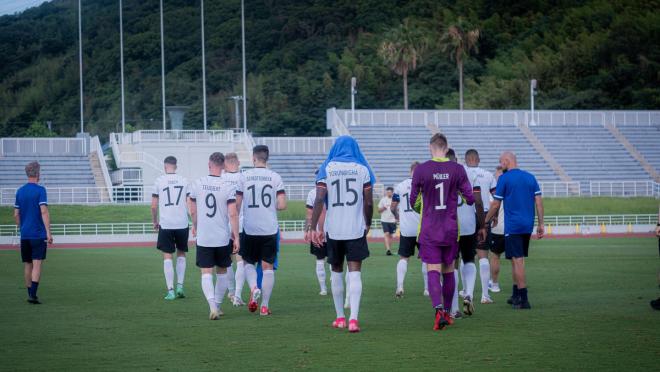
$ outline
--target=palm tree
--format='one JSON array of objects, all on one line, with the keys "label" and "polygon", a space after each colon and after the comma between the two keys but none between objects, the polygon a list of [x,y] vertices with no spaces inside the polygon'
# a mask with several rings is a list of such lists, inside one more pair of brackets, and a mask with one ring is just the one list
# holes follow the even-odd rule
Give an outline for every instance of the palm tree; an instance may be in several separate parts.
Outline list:
[{"label": "palm tree", "polygon": [[480,30],[476,28],[467,32],[460,21],[457,24],[449,26],[446,31],[442,36],[441,43],[442,50],[446,53],[448,53],[450,58],[456,62],[459,73],[459,84],[460,110],[463,110],[463,70],[464,60],[469,57],[470,53],[473,51],[478,54],[478,40],[480,36]]},{"label": "palm tree", "polygon": [[378,51],[385,64],[395,73],[403,77],[404,110],[408,110],[408,73],[415,70],[421,62],[427,45],[425,36],[422,31],[406,18],[403,23],[398,26],[393,28],[385,34]]}]

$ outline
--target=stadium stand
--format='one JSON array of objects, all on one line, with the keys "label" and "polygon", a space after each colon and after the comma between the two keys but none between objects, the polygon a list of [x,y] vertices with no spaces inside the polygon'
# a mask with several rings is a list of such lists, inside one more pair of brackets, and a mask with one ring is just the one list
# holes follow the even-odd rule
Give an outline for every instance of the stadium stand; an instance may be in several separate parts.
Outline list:
[{"label": "stadium stand", "polygon": [[660,172],[660,127],[654,126],[619,126],[617,128],[628,140],[654,168],[658,172]]},{"label": "stadium stand", "polygon": [[14,188],[19,187],[26,182],[25,173],[24,169],[26,164],[32,161],[39,161],[42,167],[41,181],[40,183],[46,187],[96,187],[94,176],[91,168],[90,161],[87,156],[67,156],[45,155],[34,156],[32,155],[11,155],[0,158],[0,188]]},{"label": "stadium stand", "polygon": [[323,153],[275,153],[270,155],[269,165],[271,169],[280,174],[285,184],[291,185],[295,184],[306,185],[313,185],[315,181],[315,177],[314,172],[325,159],[327,154]]}]

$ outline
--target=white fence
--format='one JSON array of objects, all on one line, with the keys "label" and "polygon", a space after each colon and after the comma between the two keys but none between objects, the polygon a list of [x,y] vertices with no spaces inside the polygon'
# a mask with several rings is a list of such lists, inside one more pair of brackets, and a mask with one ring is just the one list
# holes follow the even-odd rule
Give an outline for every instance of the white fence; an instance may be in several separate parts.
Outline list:
[{"label": "white fence", "polygon": [[[368,110],[358,110],[330,109],[327,116],[329,130],[337,125],[336,120],[346,125],[408,125],[463,126],[511,126],[521,124],[530,124],[532,117],[530,111],[526,110]],[[533,113],[536,126],[586,125],[590,126],[611,124],[619,126],[660,126],[660,111],[596,111],[574,110],[538,110]],[[332,116],[330,111],[336,114]]]},{"label": "white fence", "polygon": [[233,143],[243,142],[244,132],[233,130],[209,130],[205,131],[201,130],[141,130],[130,133],[110,133],[119,144],[157,143],[170,142],[205,142],[235,142]]},{"label": "white fence", "polygon": [[55,155],[84,156],[88,154],[87,142],[85,138],[0,138],[0,156],[13,155]]},{"label": "white fence", "polygon": [[589,184],[590,196],[634,197],[660,197],[660,186],[658,183],[651,181],[591,181]]},{"label": "white fence", "polygon": [[143,183],[142,170],[141,168],[126,168],[122,169],[116,170],[111,173],[112,184],[115,185],[128,184],[139,185]]},{"label": "white fence", "polygon": [[290,153],[327,153],[334,143],[335,138],[331,137],[255,137],[254,140],[256,144],[267,145],[271,153],[283,154]]},{"label": "white fence", "polygon": [[581,196],[580,182],[573,181],[575,182],[538,182],[544,197],[560,197]]},{"label": "white fence", "polygon": [[[155,234],[152,223],[91,223],[89,224],[51,224],[52,235],[61,236],[100,235],[126,235]],[[638,215],[605,215],[545,216],[545,224],[549,226],[602,225],[655,225],[657,222],[657,215],[653,214],[642,214]],[[305,220],[280,220],[279,227],[282,232],[299,232],[304,230]],[[17,225],[0,225],[0,236],[8,237],[19,236]],[[379,230],[381,226],[379,218],[372,221],[372,226],[375,230]]]}]

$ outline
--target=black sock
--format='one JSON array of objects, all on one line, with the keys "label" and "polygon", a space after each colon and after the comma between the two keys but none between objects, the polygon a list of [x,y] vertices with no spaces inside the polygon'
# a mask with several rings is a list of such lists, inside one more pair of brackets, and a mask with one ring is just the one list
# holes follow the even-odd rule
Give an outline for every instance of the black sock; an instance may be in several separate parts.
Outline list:
[{"label": "black sock", "polygon": [[519,296],[519,291],[518,286],[514,284],[513,287],[513,292],[512,297],[515,298]]},{"label": "black sock", "polygon": [[27,289],[28,297],[32,297],[31,287],[27,287]]},{"label": "black sock", "polygon": [[528,300],[527,292],[527,288],[523,288],[518,290],[521,298],[522,303],[523,302],[527,302]]},{"label": "black sock", "polygon": [[39,284],[39,282],[32,281],[31,291],[32,293],[32,297],[36,298],[37,296],[37,292]]}]

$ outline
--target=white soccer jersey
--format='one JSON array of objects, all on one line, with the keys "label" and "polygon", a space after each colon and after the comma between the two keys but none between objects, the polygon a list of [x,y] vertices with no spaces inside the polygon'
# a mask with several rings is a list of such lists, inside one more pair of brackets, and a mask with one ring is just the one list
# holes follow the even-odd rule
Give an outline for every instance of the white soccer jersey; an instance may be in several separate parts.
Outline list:
[{"label": "white soccer jersey", "polygon": [[[476,210],[474,205],[467,205],[460,195],[458,197],[458,208],[459,232],[461,236],[471,235],[476,232]],[[479,178],[474,176],[474,171],[473,174],[469,173],[468,174],[469,179],[474,192],[481,189],[477,181]],[[473,168],[465,167],[467,173],[470,169],[474,170],[479,168]]]},{"label": "white soccer jersey", "polygon": [[504,203],[502,202],[499,209],[498,214],[497,221],[497,226],[493,227],[491,230],[492,234],[504,235],[504,227],[505,223],[504,218]]},{"label": "white soccer jersey", "polygon": [[189,187],[186,179],[174,173],[168,173],[158,177],[155,182],[151,196],[158,197],[159,224],[162,229],[183,229],[188,228],[189,224],[186,198],[189,193]]},{"label": "white soccer jersey", "polygon": [[242,208],[244,217],[244,232],[249,235],[263,236],[276,234],[279,230],[277,215],[277,195],[281,194],[285,192],[282,179],[279,174],[269,169],[260,167],[257,167],[244,171],[243,198]]},{"label": "white soccer jersey", "polygon": [[326,178],[318,181],[319,184],[327,188],[327,198],[326,231],[332,240],[351,240],[363,237],[366,227],[364,216],[363,195],[363,189],[371,186],[370,174],[365,166],[357,163],[347,162],[330,162],[326,168]]},{"label": "white soccer jersey", "polygon": [[220,247],[227,246],[231,237],[231,231],[229,227],[228,204],[235,202],[236,187],[222,178],[223,177],[209,175],[202,177],[192,185],[191,189],[190,196],[196,203],[197,209],[197,244],[206,247]]},{"label": "white soccer jersey", "polygon": [[493,200],[490,191],[494,189],[496,185],[495,179],[492,173],[479,167],[472,167],[464,166],[469,179],[474,188],[475,184],[480,187],[484,210],[486,213],[489,209],[490,203]]},{"label": "white soccer jersey", "polygon": [[382,222],[391,223],[395,223],[396,219],[390,208],[392,202],[392,198],[388,198],[386,195],[385,197],[381,198],[378,205],[379,211],[381,207],[386,209],[384,211],[380,213],[381,219]]},{"label": "white soccer jersey", "polygon": [[[226,181],[235,186],[237,195],[243,195],[244,175],[240,172],[223,172],[221,177]],[[243,222],[243,214],[242,209],[239,212],[239,232],[243,231],[242,230]]]},{"label": "white soccer jersey", "polygon": [[[316,197],[316,186],[309,191],[306,202],[306,207],[313,210],[314,206]],[[324,222],[324,229],[322,230],[326,231],[327,225],[327,217]]]},{"label": "white soccer jersey", "polygon": [[400,199],[397,209],[398,209],[400,228],[400,235],[406,237],[416,237],[417,235],[420,219],[420,215],[411,208],[410,201],[410,194],[412,178],[408,178],[400,183],[395,187],[394,192]]}]

